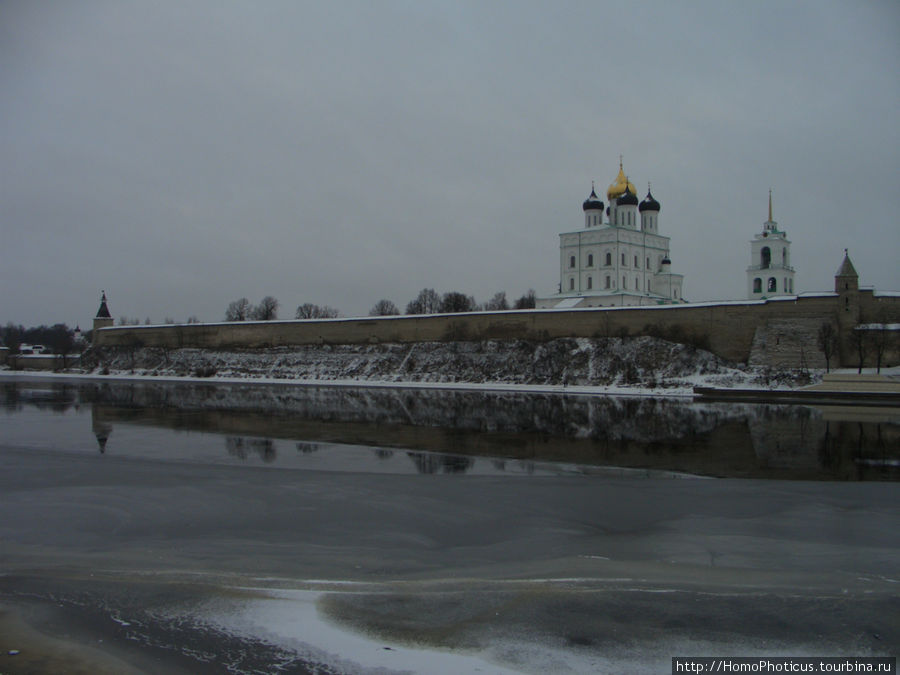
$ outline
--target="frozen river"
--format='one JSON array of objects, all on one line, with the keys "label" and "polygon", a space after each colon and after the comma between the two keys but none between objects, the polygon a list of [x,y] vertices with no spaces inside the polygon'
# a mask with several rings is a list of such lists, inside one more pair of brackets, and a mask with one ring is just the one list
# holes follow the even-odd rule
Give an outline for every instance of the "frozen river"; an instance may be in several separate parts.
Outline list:
[{"label": "frozen river", "polygon": [[0,439],[0,613],[3,655],[0,670],[79,663],[95,672],[168,672],[525,673],[668,672],[672,655],[896,655],[900,641],[900,487],[898,480],[898,411],[703,404],[680,400],[295,387],[17,381],[2,380],[4,409]]}]

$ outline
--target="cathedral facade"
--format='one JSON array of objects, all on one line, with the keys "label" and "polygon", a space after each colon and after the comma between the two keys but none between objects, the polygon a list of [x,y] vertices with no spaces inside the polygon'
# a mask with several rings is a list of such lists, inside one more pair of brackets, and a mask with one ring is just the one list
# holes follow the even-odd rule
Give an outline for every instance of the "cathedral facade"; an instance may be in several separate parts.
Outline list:
[{"label": "cathedral facade", "polygon": [[658,229],[661,206],[648,189],[646,197],[639,203],[636,188],[623,171],[621,160],[618,175],[607,191],[608,205],[604,212],[604,204],[593,187],[590,195],[583,203],[584,229],[560,233],[560,281],[556,295],[537,299],[536,306],[540,308],[561,308],[673,304],[685,302],[682,295],[683,275],[672,273],[669,252],[669,238],[660,234]]}]

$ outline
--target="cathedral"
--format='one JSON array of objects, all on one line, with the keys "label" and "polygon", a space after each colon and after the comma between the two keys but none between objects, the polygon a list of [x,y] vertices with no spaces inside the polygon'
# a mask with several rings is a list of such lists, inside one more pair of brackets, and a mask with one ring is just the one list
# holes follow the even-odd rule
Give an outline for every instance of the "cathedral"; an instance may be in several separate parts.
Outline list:
[{"label": "cathedral", "polygon": [[540,308],[560,308],[678,304],[686,302],[682,296],[683,275],[672,272],[669,254],[669,238],[658,233],[658,220],[661,207],[648,188],[647,196],[639,203],[636,188],[625,174],[620,160],[619,174],[606,192],[608,205],[604,213],[604,204],[593,187],[590,195],[583,203],[584,229],[560,233],[560,281],[557,295],[537,299],[536,306]]}]

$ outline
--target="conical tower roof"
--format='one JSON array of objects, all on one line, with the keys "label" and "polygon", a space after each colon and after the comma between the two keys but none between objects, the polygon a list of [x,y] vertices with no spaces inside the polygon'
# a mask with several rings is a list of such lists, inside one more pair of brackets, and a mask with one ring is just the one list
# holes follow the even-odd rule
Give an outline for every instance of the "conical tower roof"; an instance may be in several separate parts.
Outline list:
[{"label": "conical tower roof", "polygon": [[112,318],[107,305],[107,299],[104,290],[102,293],[101,304],[99,308],[95,318]]},{"label": "conical tower roof", "polygon": [[845,249],[845,255],[836,276],[843,277],[858,277],[858,274],[849,258],[848,251],[849,250]]}]

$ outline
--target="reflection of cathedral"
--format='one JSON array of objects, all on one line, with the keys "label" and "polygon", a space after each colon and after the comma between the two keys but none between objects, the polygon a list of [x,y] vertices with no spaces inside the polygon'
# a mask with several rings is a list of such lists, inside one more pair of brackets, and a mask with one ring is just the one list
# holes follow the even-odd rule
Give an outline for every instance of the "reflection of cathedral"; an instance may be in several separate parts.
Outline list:
[{"label": "reflection of cathedral", "polygon": [[639,204],[636,188],[626,175],[620,162],[618,175],[607,191],[608,206],[604,214],[604,205],[594,190],[583,204],[585,222],[584,229],[560,234],[560,276],[559,293],[550,297],[537,299],[537,307],[548,308],[653,305],[684,302],[682,295],[683,275],[672,273],[669,252],[669,238],[658,233],[660,204],[649,192]]},{"label": "reflection of cathedral", "polygon": [[761,299],[794,294],[794,269],[791,265],[790,250],[791,243],[787,238],[785,232],[779,229],[772,215],[772,196],[770,190],[768,219],[764,224],[762,233],[756,234],[751,243],[751,263],[747,270],[747,297],[751,299]]}]

